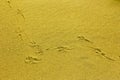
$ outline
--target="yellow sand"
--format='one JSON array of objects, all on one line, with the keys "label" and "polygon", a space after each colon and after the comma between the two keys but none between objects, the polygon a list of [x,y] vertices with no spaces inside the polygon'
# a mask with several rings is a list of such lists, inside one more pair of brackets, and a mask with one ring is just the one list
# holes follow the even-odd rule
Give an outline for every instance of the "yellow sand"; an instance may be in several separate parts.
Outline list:
[{"label": "yellow sand", "polygon": [[120,48],[120,0],[0,0],[0,80],[120,80],[120,52],[119,54]]}]

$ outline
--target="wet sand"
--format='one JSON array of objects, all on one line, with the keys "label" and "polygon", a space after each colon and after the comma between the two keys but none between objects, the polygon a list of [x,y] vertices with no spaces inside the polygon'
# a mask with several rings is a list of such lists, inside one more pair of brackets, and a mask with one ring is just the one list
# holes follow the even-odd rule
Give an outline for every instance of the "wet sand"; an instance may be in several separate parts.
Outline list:
[{"label": "wet sand", "polygon": [[119,80],[120,78],[120,40],[120,0],[0,0],[0,80]]}]

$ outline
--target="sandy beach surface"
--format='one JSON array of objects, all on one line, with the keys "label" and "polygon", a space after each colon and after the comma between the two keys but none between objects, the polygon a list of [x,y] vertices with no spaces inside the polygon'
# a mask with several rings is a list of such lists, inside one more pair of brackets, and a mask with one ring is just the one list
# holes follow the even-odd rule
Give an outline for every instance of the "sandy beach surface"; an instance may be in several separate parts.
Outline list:
[{"label": "sandy beach surface", "polygon": [[0,0],[0,80],[120,80],[120,22],[120,0]]}]

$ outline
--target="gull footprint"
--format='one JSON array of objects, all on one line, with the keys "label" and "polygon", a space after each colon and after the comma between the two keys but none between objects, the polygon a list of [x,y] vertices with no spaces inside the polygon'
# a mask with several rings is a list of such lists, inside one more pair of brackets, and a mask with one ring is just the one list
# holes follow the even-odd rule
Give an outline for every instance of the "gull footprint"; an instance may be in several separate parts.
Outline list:
[{"label": "gull footprint", "polygon": [[21,15],[25,21],[25,17],[21,9],[17,9],[17,14]]},{"label": "gull footprint", "polygon": [[42,60],[35,57],[28,56],[27,58],[26,56],[25,63],[32,64],[36,64],[40,62]]},{"label": "gull footprint", "polygon": [[109,60],[114,61],[115,61],[115,60],[107,56],[102,50],[98,48],[90,47],[91,48],[95,50],[95,54],[96,53],[100,55]]},{"label": "gull footprint", "polygon": [[80,40],[85,41],[90,43],[94,43],[83,36],[78,36],[77,38]]},{"label": "gull footprint", "polygon": [[42,55],[43,54],[43,50],[41,49],[40,44],[39,46],[36,42],[32,41],[33,42],[30,42],[29,46],[34,49],[35,49],[35,53],[39,55]]},{"label": "gull footprint", "polygon": [[11,0],[7,0],[7,2],[10,8],[12,8],[11,4]]},{"label": "gull footprint", "polygon": [[56,48],[58,52],[67,52],[67,51],[72,49],[69,48],[64,46],[60,46]]}]

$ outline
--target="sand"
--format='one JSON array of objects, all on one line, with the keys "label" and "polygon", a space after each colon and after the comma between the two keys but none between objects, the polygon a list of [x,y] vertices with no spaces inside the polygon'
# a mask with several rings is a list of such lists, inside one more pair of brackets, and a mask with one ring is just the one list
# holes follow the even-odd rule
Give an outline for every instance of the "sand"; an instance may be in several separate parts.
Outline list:
[{"label": "sand", "polygon": [[0,80],[120,80],[120,40],[120,0],[0,0]]}]

